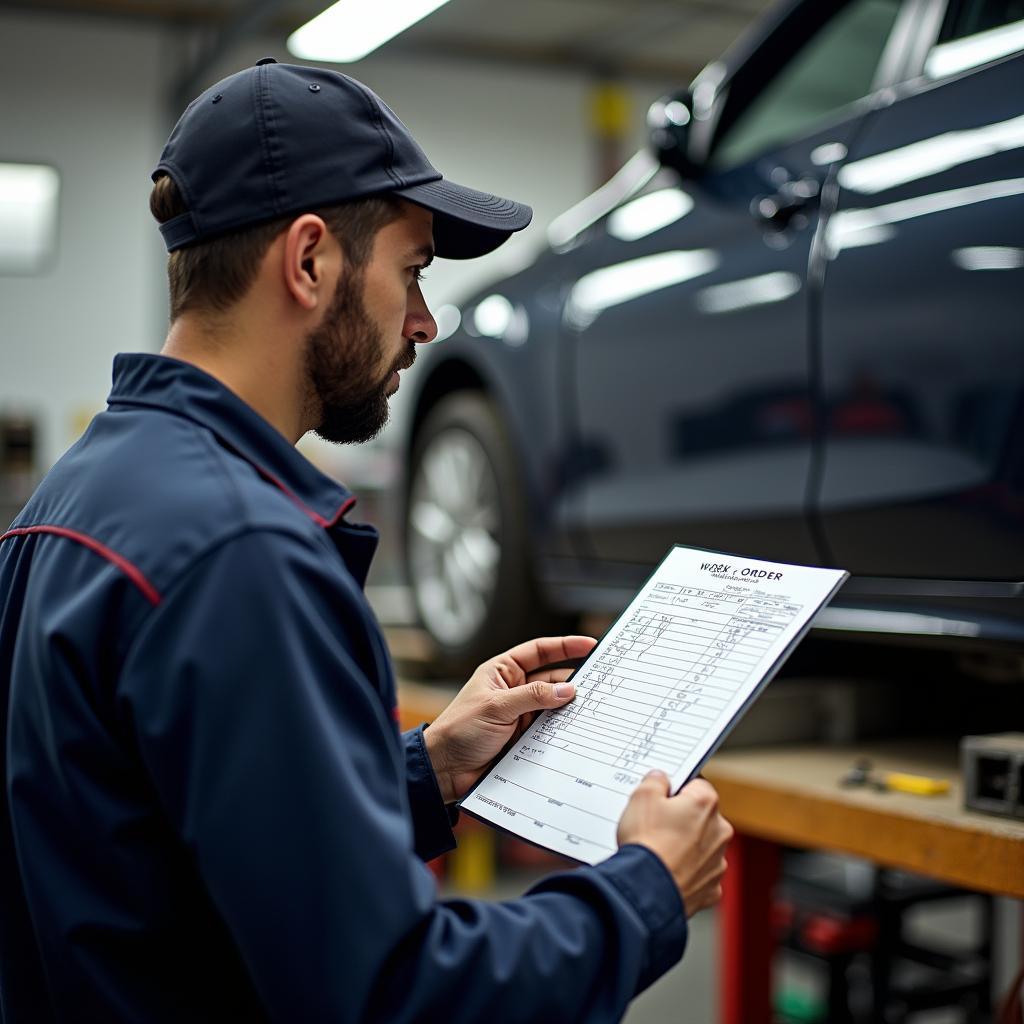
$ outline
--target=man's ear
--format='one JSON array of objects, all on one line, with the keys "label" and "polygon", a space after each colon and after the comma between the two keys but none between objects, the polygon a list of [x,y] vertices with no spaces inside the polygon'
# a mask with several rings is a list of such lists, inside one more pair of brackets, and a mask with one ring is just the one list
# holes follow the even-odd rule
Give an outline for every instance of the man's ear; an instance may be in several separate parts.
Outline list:
[{"label": "man's ear", "polygon": [[338,276],[341,270],[342,256],[340,247],[321,217],[314,214],[303,214],[295,219],[285,231],[282,272],[286,289],[295,302],[304,310],[313,311],[333,297]]}]

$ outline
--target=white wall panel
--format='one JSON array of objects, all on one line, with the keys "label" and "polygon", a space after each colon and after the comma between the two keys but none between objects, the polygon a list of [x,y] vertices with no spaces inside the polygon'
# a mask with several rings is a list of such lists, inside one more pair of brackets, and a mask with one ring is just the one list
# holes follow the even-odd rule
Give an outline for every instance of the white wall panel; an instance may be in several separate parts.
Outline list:
[{"label": "white wall panel", "polygon": [[0,276],[0,409],[20,408],[35,414],[40,423],[41,464],[50,463],[76,436],[75,420],[88,410],[102,407],[109,388],[111,358],[115,351],[156,347],[163,305],[159,240],[147,211],[148,175],[162,125],[158,123],[160,41],[157,33],[101,20],[1,13],[0,36],[4,41],[4,58],[0,65],[0,160],[53,164],[62,176],[56,257],[47,269],[34,276]]}]

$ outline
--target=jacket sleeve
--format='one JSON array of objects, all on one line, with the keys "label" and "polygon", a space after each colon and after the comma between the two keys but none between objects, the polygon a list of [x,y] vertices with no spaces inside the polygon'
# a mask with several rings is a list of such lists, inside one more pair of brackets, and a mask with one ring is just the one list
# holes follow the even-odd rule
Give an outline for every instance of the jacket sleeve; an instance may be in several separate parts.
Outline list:
[{"label": "jacket sleeve", "polygon": [[405,753],[406,779],[416,854],[424,861],[428,861],[454,848],[456,844],[452,830],[458,818],[458,810],[456,805],[445,806],[439,787],[424,741],[424,725],[403,734],[402,739]]},{"label": "jacket sleeve", "polygon": [[652,852],[627,846],[601,865],[551,876],[521,899],[503,903],[438,900],[433,877],[415,852],[402,739],[379,695],[353,658],[353,632],[364,617],[361,593],[311,540],[282,532],[256,531],[239,536],[210,552],[166,594],[137,637],[123,669],[119,695],[129,709],[140,749],[166,815],[191,854],[214,904],[230,932],[272,1020],[309,1022],[418,1021],[618,1021],[630,998],[680,958],[686,938],[685,913],[669,874]]}]

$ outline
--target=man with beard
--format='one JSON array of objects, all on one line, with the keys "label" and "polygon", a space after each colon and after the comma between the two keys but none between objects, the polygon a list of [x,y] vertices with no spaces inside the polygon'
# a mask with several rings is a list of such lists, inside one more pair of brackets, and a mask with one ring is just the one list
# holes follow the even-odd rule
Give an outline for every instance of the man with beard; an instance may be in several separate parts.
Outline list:
[{"label": "man with beard", "polygon": [[595,641],[581,636],[532,640],[485,662],[432,725],[401,735],[395,722],[395,685],[383,637],[361,590],[376,542],[375,531],[345,518],[355,499],[296,453],[294,443],[310,429],[335,442],[366,440],[382,427],[402,370],[437,332],[418,283],[433,254],[463,259],[490,251],[530,221],[529,208],[444,181],[393,113],[367,88],[340,74],[264,61],[219,83],[192,103],[174,129],[155,173],[151,203],[169,251],[171,327],[161,355],[118,355],[109,405],[47,477],[0,544],[0,679],[4,679],[5,801],[1,823],[0,988],[4,1021],[520,1021],[609,1021],[682,955],[687,917],[718,900],[729,830],[710,786],[699,780],[671,798],[665,776],[652,775],[638,788],[619,825],[620,850],[600,865],[554,875],[514,902],[439,901],[425,860],[451,848],[455,804],[530,715],[573,699],[567,670],[547,667],[586,654]]}]

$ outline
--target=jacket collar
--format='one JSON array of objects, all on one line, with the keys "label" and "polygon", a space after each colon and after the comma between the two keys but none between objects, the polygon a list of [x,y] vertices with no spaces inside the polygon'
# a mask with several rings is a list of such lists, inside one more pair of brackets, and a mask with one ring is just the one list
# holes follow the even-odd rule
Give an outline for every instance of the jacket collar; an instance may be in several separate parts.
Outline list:
[{"label": "jacket collar", "polygon": [[337,525],[356,500],[346,489],[313,466],[278,430],[218,380],[190,363],[159,355],[135,353],[116,355],[113,367],[113,385],[107,404],[153,407],[186,417],[207,428],[229,449],[252,465],[262,477],[282,491],[315,522],[326,528]]}]

